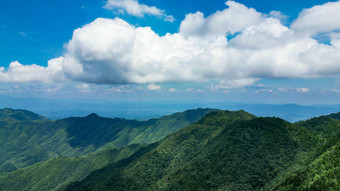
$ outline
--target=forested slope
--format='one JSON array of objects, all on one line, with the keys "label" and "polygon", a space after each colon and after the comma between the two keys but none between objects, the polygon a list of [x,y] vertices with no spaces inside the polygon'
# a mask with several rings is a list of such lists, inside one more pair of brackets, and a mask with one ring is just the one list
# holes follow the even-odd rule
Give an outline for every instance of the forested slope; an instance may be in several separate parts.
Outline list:
[{"label": "forested slope", "polygon": [[[292,124],[278,118],[258,118],[243,111],[234,112],[226,111],[219,111],[210,113],[197,122],[172,134],[159,142],[156,148],[140,156],[133,155],[128,158],[112,164],[104,168],[93,172],[83,180],[72,183],[64,190],[273,190],[293,190],[317,188],[322,188],[319,176],[326,178],[330,182],[322,187],[331,189],[338,188],[339,184],[336,180],[339,174],[338,169],[338,145],[339,137],[334,137],[339,131],[339,121],[324,117],[312,119],[309,121]],[[320,167],[322,163],[328,164]],[[291,180],[298,182],[292,184]],[[301,182],[297,177],[301,177]],[[313,185],[308,187],[303,185]]]},{"label": "forested slope", "polygon": [[99,149],[112,148],[116,148],[132,144],[149,143],[157,141],[169,134],[198,120],[213,109],[200,109],[190,110],[155,119],[151,119],[146,121],[128,120],[120,118],[104,118],[95,114],[91,114],[85,117],[73,117],[55,121],[52,121],[31,112],[24,110],[6,109],[0,110],[0,173],[5,172],[9,172],[32,165],[38,162],[48,160],[60,156],[70,157],[83,155],[92,153]]}]

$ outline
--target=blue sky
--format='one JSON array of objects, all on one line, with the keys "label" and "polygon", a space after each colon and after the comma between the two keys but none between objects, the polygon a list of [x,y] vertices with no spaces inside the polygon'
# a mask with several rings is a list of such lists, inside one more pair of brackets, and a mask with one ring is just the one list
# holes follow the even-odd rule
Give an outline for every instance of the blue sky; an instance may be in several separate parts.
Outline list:
[{"label": "blue sky", "polygon": [[322,1],[290,0],[284,1],[256,0],[224,1],[225,0],[202,1],[110,0],[106,1],[84,0],[56,0],[36,1],[13,0],[0,2],[0,68],[0,95],[22,97],[87,98],[118,100],[174,100],[203,100],[232,101],[254,103],[339,104],[340,88],[340,22],[339,1]]},{"label": "blue sky", "polygon": [[[113,14],[111,10],[103,9],[105,2],[96,0],[75,0],[71,1],[63,0],[48,0],[44,1],[38,0],[27,1],[23,0],[14,0],[10,1],[0,1],[0,22],[2,26],[0,32],[1,42],[0,46],[2,54],[0,61],[0,66],[8,66],[11,61],[18,60],[24,64],[29,64],[36,63],[40,65],[47,65],[47,61],[54,57],[63,55],[63,44],[68,42],[72,36],[73,30],[93,21],[98,17],[111,18],[120,17],[134,25],[149,26],[158,33],[163,35],[168,32],[173,33],[177,32],[179,27],[180,21],[183,20],[186,14],[200,11],[208,15],[225,8],[224,0],[198,1],[182,1],[176,0],[170,1],[166,0],[160,1],[151,0],[147,1],[138,1],[144,3],[158,7],[165,10],[176,18],[175,23],[164,22],[163,20],[147,16],[140,18],[124,14]],[[256,9],[258,11],[267,14],[274,10],[279,11],[288,16],[289,23],[296,18],[303,9],[328,2],[324,0],[307,1],[305,0],[288,1],[256,0],[242,0],[237,2]]]}]

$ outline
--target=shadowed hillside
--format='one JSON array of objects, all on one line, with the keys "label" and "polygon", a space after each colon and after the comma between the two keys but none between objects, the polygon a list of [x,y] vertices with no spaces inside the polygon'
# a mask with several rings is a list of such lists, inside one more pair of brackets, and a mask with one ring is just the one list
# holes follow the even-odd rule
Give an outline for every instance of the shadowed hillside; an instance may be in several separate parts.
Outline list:
[{"label": "shadowed hillside", "polygon": [[91,153],[99,149],[108,148],[115,148],[132,144],[149,143],[157,141],[169,134],[198,120],[206,114],[214,110],[211,109],[196,109],[174,114],[156,119],[152,119],[145,121],[128,120],[119,118],[104,118],[94,114],[89,115],[85,117],[75,117],[54,121],[49,120],[43,117],[28,111],[21,110],[4,109],[0,111],[0,172],[10,172],[33,164],[60,156],[72,157]]}]

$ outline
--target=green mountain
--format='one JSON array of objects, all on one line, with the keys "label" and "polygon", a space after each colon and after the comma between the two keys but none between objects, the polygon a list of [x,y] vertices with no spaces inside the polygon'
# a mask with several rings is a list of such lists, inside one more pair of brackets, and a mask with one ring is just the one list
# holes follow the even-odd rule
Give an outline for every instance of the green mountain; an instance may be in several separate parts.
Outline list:
[{"label": "green mountain", "polygon": [[20,109],[16,110],[8,108],[5,108],[0,110],[0,120],[9,121],[24,121],[41,120],[46,120],[48,119],[44,117],[32,112],[26,110],[22,110]]},{"label": "green mountain", "polygon": [[104,167],[112,163],[128,157],[135,152],[144,147],[139,145],[130,145],[125,147],[103,150],[85,156],[69,157],[59,157],[46,161],[40,162],[28,167],[0,175],[0,190],[16,191],[23,190],[39,190],[43,191],[50,190],[59,190],[72,181],[80,180],[86,177],[90,172]]},{"label": "green mountain", "polygon": [[150,148],[136,153],[127,158],[90,173],[85,179],[71,183],[64,190],[193,190],[333,190],[339,190],[339,144],[340,121],[325,117],[316,118],[303,122],[292,124],[278,118],[258,118],[243,111],[232,112],[228,111],[216,111],[208,114],[196,123],[179,130],[156,143],[149,146]]},{"label": "green mountain", "polygon": [[337,142],[337,144],[328,149],[322,154],[313,161],[307,165],[300,167],[297,171],[288,173],[286,177],[283,182],[275,186],[272,190],[279,190],[283,191],[288,190],[325,190],[336,191],[340,190],[340,186],[339,182],[340,178],[340,161],[339,163],[340,155],[340,142]]},{"label": "green mountain", "polygon": [[29,166],[37,162],[47,160],[55,157],[59,155],[64,155],[71,156],[76,153],[76,149],[72,149],[67,142],[67,135],[65,130],[56,128],[51,121],[22,121],[0,120],[0,172],[8,172],[27,166]]},{"label": "green mountain", "polygon": [[118,118],[113,119],[100,117],[94,114],[84,117],[76,117],[53,121],[47,119],[31,112],[20,110],[2,109],[0,113],[2,117],[0,117],[0,172],[9,172],[32,165],[38,162],[55,158],[59,156],[70,157],[83,155],[91,153],[101,149],[124,146],[132,144],[149,143],[157,141],[169,134],[198,120],[206,114],[214,110],[211,109],[202,109],[190,110],[155,119],[144,121],[129,120]]},{"label": "green mountain", "polygon": [[340,176],[340,125],[339,121],[325,116],[310,119],[306,121],[297,123],[299,125],[304,126],[313,132],[317,140],[317,146],[309,151],[303,160],[300,161],[299,166],[295,166],[295,168],[287,173],[283,182],[275,186],[273,190],[331,190],[335,191],[340,190],[340,182],[339,184]]},{"label": "green mountain", "polygon": [[213,111],[209,109],[196,109],[146,121],[104,118],[92,113],[85,117],[76,117],[53,121],[45,119],[26,120],[0,119],[0,149],[1,168],[4,172],[0,174],[0,190],[12,191],[27,190],[192,190],[340,190],[340,158],[339,154],[340,142],[340,120],[324,116],[292,124],[279,118],[257,117],[244,111]]},{"label": "green mountain", "polygon": [[340,120],[340,112],[336,113],[333,113],[326,116],[327,117]]},{"label": "green mountain", "polygon": [[113,118],[115,119],[99,117],[97,114],[91,114],[85,117],[74,117],[56,121],[56,125],[60,127],[64,127],[70,139],[69,144],[70,142],[71,147],[87,147],[93,145],[96,149],[107,144],[111,147],[113,146],[117,147],[132,144],[145,143],[149,143],[157,141],[169,134],[198,120],[211,111],[214,111],[211,109],[196,109],[194,110],[189,110],[156,119],[152,119],[145,121],[130,120],[119,118]]}]

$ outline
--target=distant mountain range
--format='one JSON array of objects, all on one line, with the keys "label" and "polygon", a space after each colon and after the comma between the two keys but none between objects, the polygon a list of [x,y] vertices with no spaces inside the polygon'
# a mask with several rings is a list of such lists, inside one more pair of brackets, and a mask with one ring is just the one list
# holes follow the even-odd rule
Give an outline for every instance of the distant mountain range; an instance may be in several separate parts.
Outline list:
[{"label": "distant mountain range", "polygon": [[5,109],[0,111],[0,156],[2,173],[0,175],[0,190],[117,190],[336,190],[340,190],[340,128],[339,113],[318,117],[295,123],[291,123],[276,117],[258,117],[244,111],[224,111],[212,109],[196,109],[146,121],[129,120],[118,118],[111,119],[92,114],[85,117],[74,117],[53,121],[24,110]]},{"label": "distant mountain range", "polygon": [[19,108],[17,109],[24,108],[54,120],[63,118],[89,115],[89,114],[94,112],[101,116],[110,118],[117,117],[128,119],[147,120],[147,119],[156,118],[174,113],[196,108],[212,108],[235,111],[242,109],[257,116],[266,117],[271,117],[273,116],[281,118],[290,122],[294,122],[332,113],[340,112],[340,105],[308,105],[310,106],[293,104],[259,104],[232,102],[225,102],[221,101],[215,102],[209,102],[196,100],[180,101],[121,101],[74,99],[23,98],[4,96],[0,96],[0,108],[4,107]]}]

